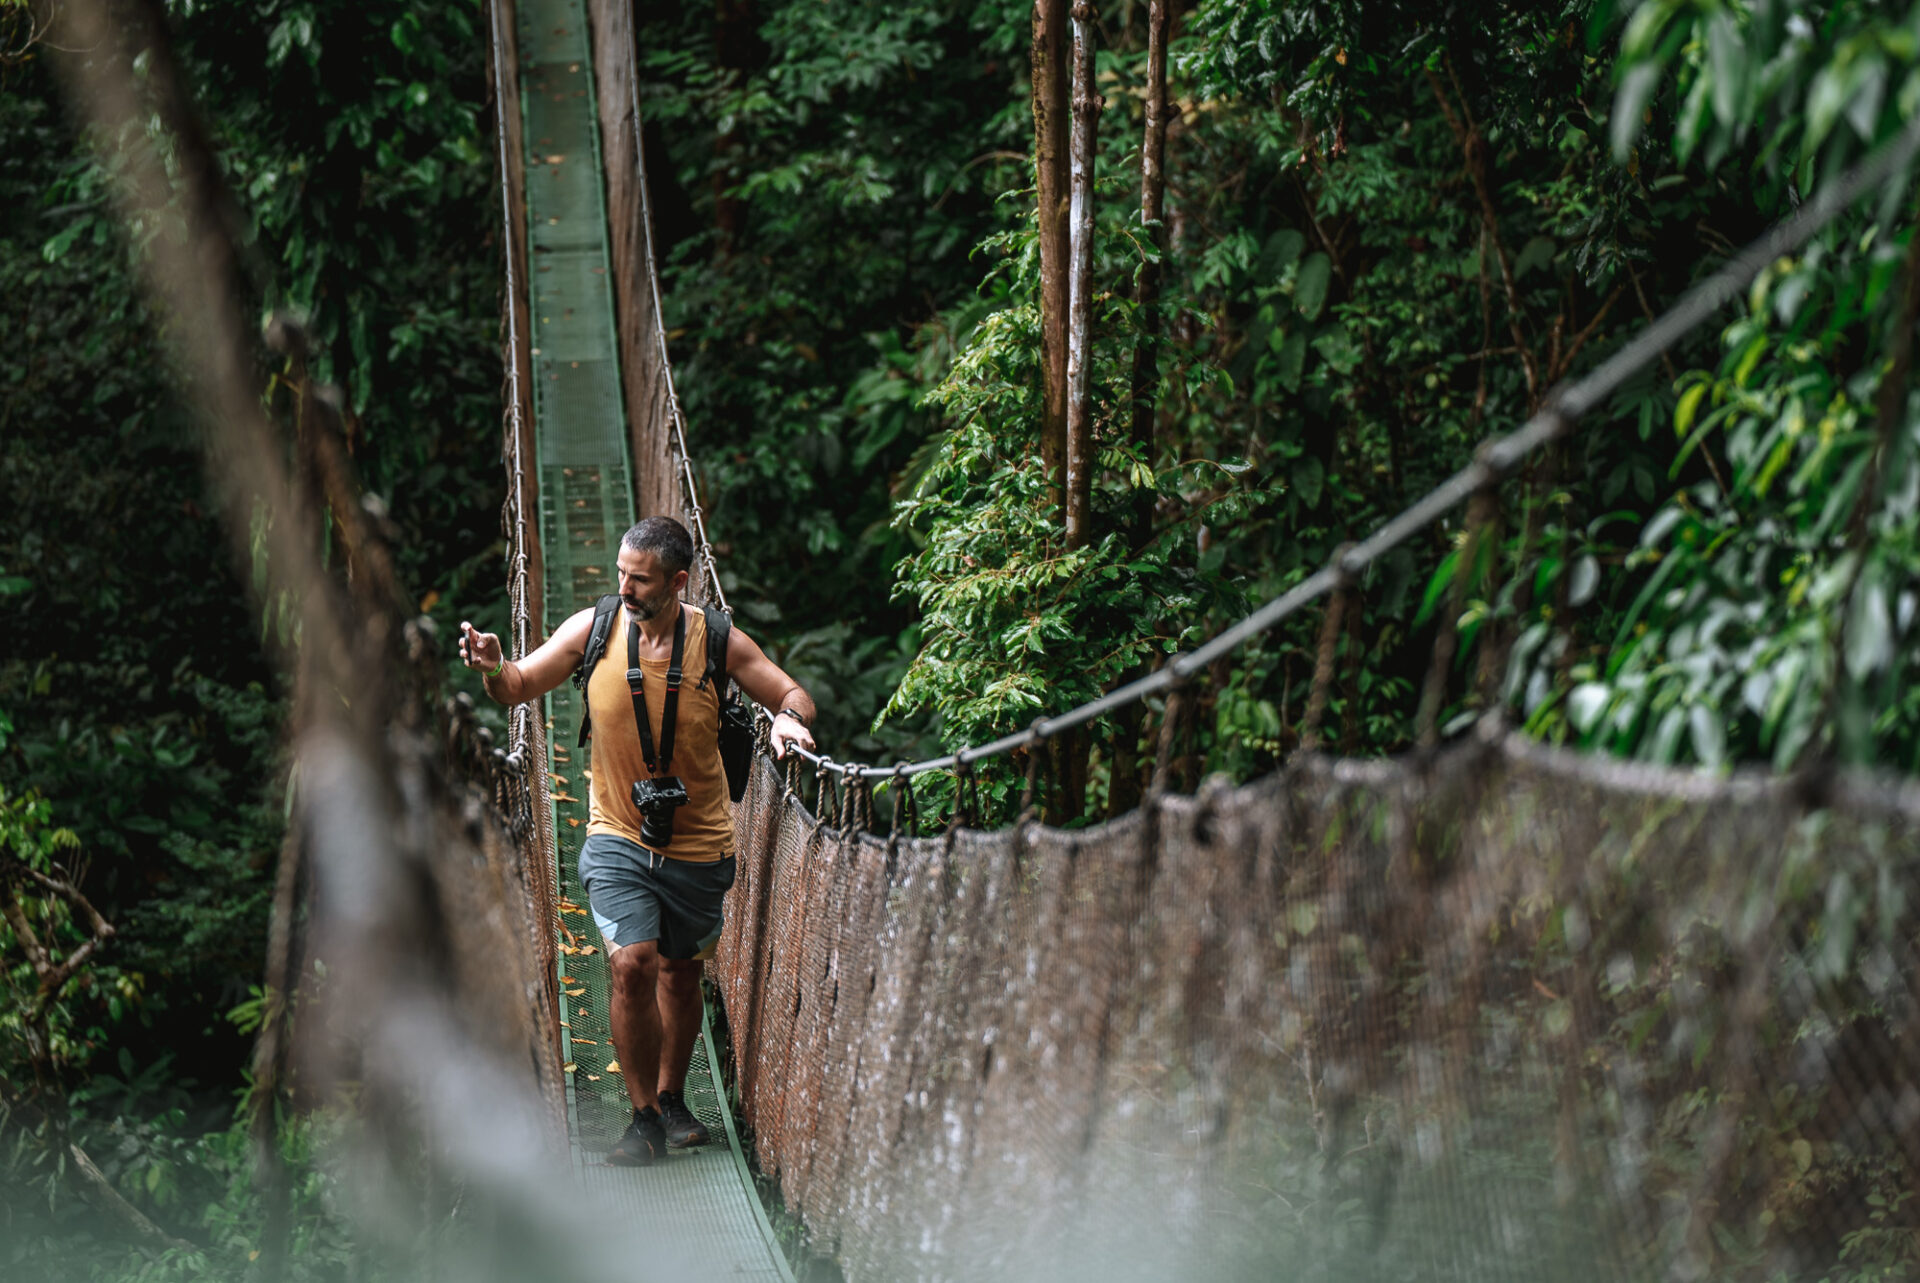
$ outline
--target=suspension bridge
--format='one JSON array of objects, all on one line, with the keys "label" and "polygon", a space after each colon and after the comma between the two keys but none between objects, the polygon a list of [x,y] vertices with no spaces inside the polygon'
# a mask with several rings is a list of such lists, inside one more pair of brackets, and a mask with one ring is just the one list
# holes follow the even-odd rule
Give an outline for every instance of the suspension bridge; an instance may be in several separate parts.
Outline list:
[{"label": "suspension bridge", "polygon": [[[288,993],[303,954],[329,961],[322,1019],[264,1038],[256,1075],[269,1099],[295,1053],[312,1084],[348,1085],[363,1126],[354,1154],[356,1214],[391,1242],[422,1221],[462,1226],[412,1258],[476,1278],[794,1277],[753,1171],[777,1185],[785,1217],[849,1278],[1822,1278],[1911,1234],[1920,1158],[1920,789],[1863,775],[1702,775],[1585,758],[1525,742],[1490,719],[1456,742],[1394,762],[1305,756],[1271,777],[1180,798],[1155,788],[1136,811],[1094,829],[970,828],[964,804],[939,836],[869,833],[871,789],[1020,752],[1137,698],[1177,695],[1211,660],[1323,596],[1340,597],[1380,554],[1497,482],[1852,201],[1905,169],[1920,141],[1916,127],[1731,263],[1545,410],[1298,588],[1143,681],[988,745],[897,767],[759,758],[735,819],[738,870],[688,1098],[721,1143],[636,1171],[599,1163],[628,1115],[609,1033],[606,965],[577,880],[586,764],[563,746],[579,715],[570,690],[512,713],[504,745],[436,687],[435,643],[390,579],[379,514],[346,480],[333,402],[300,378],[293,470],[252,394],[212,171],[183,146],[190,234],[154,242],[149,288],[197,324],[170,337],[197,386],[233,527],[269,503],[265,556],[302,620],[294,708],[300,801],[283,858],[270,983]],[[691,597],[725,607],[667,355],[648,214],[631,11],[609,0],[495,0],[489,11],[498,129],[508,575],[514,655],[610,587],[617,539],[637,511],[680,516],[697,538]],[[163,206],[168,180],[114,53],[75,79],[78,97],[116,148],[132,208]],[[350,574],[313,555],[324,509]],[[303,937],[288,934],[302,886],[312,901]]]}]

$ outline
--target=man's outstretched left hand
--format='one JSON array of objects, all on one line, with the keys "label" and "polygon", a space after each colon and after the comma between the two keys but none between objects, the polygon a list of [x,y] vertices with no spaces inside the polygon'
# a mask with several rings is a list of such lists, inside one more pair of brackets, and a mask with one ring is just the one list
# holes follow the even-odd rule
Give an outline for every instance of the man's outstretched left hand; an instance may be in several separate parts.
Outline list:
[{"label": "man's outstretched left hand", "polygon": [[815,752],[815,742],[807,726],[790,713],[781,713],[774,717],[770,734],[770,744],[776,760],[783,759],[791,747],[797,746]]}]

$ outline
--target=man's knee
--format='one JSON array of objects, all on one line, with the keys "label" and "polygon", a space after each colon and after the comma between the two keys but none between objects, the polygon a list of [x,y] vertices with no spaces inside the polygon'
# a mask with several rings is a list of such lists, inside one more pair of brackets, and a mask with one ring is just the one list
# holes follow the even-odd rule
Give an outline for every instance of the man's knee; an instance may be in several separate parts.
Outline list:
[{"label": "man's knee", "polygon": [[704,965],[702,961],[694,959],[660,959],[659,964],[659,983],[662,988],[677,996],[698,992]]},{"label": "man's knee", "polygon": [[609,955],[609,963],[612,979],[616,990],[629,993],[643,992],[656,983],[661,973],[661,961],[655,941],[644,941],[619,948]]}]

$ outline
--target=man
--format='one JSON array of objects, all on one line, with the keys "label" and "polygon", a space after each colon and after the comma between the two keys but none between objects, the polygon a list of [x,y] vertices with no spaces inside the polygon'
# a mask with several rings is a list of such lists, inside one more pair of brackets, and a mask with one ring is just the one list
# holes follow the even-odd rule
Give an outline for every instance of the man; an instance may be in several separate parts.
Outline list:
[{"label": "man", "polygon": [[[626,531],[617,557],[619,608],[604,653],[587,678],[587,711],[591,723],[590,818],[579,869],[610,965],[612,1038],[633,1110],[632,1124],[607,1156],[614,1165],[648,1166],[667,1150],[706,1143],[711,1137],[683,1102],[684,1081],[701,1020],[700,976],[721,932],[723,896],[735,880],[730,795],[717,740],[723,681],[702,682],[707,657],[704,613],[681,602],[693,556],[690,533],[672,518],[651,517]],[[488,695],[505,705],[538,699],[565,681],[584,660],[595,611],[589,607],[573,615],[539,648],[519,662],[505,660],[499,637],[461,623],[461,656],[467,667],[481,672]],[[777,711],[770,735],[776,758],[796,744],[812,749],[813,700],[748,637],[734,628],[727,648],[726,673],[759,705]],[[673,776],[684,785],[685,804],[663,807],[656,799],[676,792],[660,783]],[[666,680],[678,644],[683,671],[681,686],[670,696]],[[628,685],[629,656],[644,675],[639,700]]]}]

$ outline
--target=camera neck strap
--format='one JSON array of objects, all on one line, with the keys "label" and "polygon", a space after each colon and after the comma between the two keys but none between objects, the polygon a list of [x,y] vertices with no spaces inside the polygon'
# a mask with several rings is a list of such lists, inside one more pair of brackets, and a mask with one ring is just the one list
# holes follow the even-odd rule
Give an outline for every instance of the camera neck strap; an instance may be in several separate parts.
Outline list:
[{"label": "camera neck strap", "polygon": [[657,776],[669,771],[673,753],[678,693],[682,678],[686,624],[685,612],[676,599],[673,603],[677,613],[672,652],[666,679],[666,689],[658,758],[657,762],[644,691],[644,676],[639,657],[639,622],[630,613],[627,620],[628,680],[643,757],[650,772]]}]

